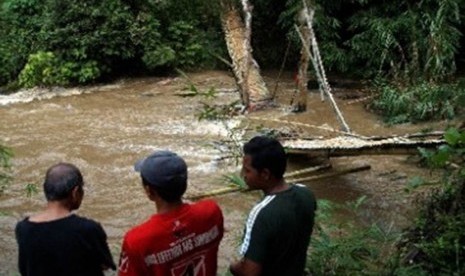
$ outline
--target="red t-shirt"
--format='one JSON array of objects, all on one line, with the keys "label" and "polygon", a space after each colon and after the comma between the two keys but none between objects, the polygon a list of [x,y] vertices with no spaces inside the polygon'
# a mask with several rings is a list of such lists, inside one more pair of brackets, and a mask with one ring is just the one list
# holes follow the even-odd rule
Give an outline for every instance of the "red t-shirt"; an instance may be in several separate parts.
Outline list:
[{"label": "red t-shirt", "polygon": [[124,239],[119,265],[119,276],[134,275],[170,275],[174,276],[184,275],[208,276],[217,274],[217,256],[219,244],[223,235],[223,218],[221,210],[213,200],[206,200],[191,204],[184,204],[179,208],[169,213],[153,215],[149,220],[127,232]]}]

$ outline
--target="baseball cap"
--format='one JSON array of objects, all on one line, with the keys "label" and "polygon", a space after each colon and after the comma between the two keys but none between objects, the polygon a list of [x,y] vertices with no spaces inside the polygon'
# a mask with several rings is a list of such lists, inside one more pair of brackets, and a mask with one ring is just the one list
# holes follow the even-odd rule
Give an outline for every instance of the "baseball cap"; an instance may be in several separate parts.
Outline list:
[{"label": "baseball cap", "polygon": [[140,172],[140,175],[151,185],[160,188],[164,188],[173,189],[173,186],[182,185],[187,181],[187,165],[183,159],[175,153],[167,150],[162,150],[154,152],[147,157],[136,162],[134,166],[135,171]]}]

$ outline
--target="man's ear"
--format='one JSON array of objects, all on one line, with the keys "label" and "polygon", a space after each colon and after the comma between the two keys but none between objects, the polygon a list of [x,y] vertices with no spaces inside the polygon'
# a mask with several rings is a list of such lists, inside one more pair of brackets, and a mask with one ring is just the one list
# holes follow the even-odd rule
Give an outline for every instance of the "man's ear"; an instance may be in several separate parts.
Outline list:
[{"label": "man's ear", "polygon": [[72,188],[72,190],[71,194],[73,199],[78,199],[81,195],[82,197],[82,194],[80,190],[80,186],[78,185],[76,185],[76,186]]},{"label": "man's ear", "polygon": [[153,200],[154,196],[157,193],[147,185],[143,185],[144,190],[149,199]]},{"label": "man's ear", "polygon": [[269,169],[265,168],[261,170],[260,173],[262,178],[267,181],[271,179],[272,175]]},{"label": "man's ear", "polygon": [[70,198],[71,209],[74,210],[79,208],[83,199],[84,196],[83,187],[78,185],[74,187],[73,187],[71,191]]}]

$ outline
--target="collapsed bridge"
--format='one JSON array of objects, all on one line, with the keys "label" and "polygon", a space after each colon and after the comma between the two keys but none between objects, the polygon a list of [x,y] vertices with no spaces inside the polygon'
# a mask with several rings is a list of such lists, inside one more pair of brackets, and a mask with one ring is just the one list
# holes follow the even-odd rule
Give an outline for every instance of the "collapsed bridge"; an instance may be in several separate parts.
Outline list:
[{"label": "collapsed bridge", "polygon": [[[390,136],[374,136],[368,137],[350,134],[338,136],[331,138],[304,139],[300,138],[280,139],[288,154],[291,155],[301,155],[313,157],[323,157],[321,163],[301,170],[286,173],[284,176],[287,182],[306,182],[339,176],[341,175],[363,171],[371,169],[370,164],[354,165],[347,165],[341,168],[333,168],[330,161],[330,157],[369,155],[416,154],[419,148],[435,148],[446,143],[443,137],[444,132],[437,131],[435,132],[410,134],[406,135]],[[193,200],[236,192],[245,192],[249,191],[246,187],[234,186],[230,186],[205,193],[189,196],[188,199]]]},{"label": "collapsed bridge", "polygon": [[[321,155],[329,157],[342,156],[367,155],[380,154],[412,154],[417,152],[418,148],[434,148],[445,143],[444,139],[440,136],[439,132],[432,134],[421,134],[400,136],[382,137],[365,137],[343,136],[321,140],[311,139],[295,139],[282,141],[284,146],[290,154],[298,154]],[[432,138],[426,137],[431,135]]]}]

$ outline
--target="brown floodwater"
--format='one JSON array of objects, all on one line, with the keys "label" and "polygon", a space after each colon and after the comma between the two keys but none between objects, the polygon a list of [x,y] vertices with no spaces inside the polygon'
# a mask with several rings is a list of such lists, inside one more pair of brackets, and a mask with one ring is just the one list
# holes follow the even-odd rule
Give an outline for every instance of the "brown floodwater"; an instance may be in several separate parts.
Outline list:
[{"label": "brown floodwater", "polygon": [[[225,155],[219,142],[230,140],[231,130],[240,124],[251,129],[261,126],[270,127],[310,136],[331,136],[335,133],[317,133],[311,128],[294,127],[289,124],[253,120],[250,116],[266,119],[276,119],[337,128],[338,123],[328,101],[321,103],[318,93],[309,93],[308,112],[297,114],[289,112],[289,103],[295,87],[290,74],[282,77],[277,84],[276,73],[269,72],[266,79],[272,89],[278,84],[278,107],[244,116],[237,116],[224,122],[214,121],[198,121],[197,116],[203,109],[203,102],[228,103],[239,99],[232,76],[225,72],[210,71],[188,75],[200,91],[204,92],[213,87],[218,92],[214,100],[202,96],[180,97],[189,83],[183,78],[144,78],[118,81],[112,84],[74,89],[61,89],[45,92],[39,89],[23,91],[17,95],[0,96],[0,143],[13,149],[12,170],[13,180],[0,199],[0,275],[13,275],[17,273],[16,264],[17,252],[13,229],[17,221],[41,209],[45,202],[41,189],[41,185],[45,171],[51,165],[61,161],[74,163],[82,170],[86,184],[86,195],[78,214],[98,220],[106,230],[115,261],[117,261],[122,237],[128,229],[149,217],[155,210],[154,204],[148,200],[142,190],[138,175],[133,170],[134,162],[156,149],[169,149],[184,157],[189,165],[189,185],[187,196],[225,187],[222,175],[238,171],[239,167],[234,160],[221,158]],[[353,201],[364,194],[369,199],[361,212],[365,220],[401,226],[408,220],[409,200],[402,191],[409,177],[426,173],[403,156],[379,156],[366,156],[331,158],[332,167],[371,164],[371,170],[307,183],[319,199],[326,199],[339,203]],[[261,195],[255,192],[246,194],[231,194],[215,197],[224,211],[226,232],[219,253],[219,273],[224,274],[230,261],[236,258],[244,221],[248,211]],[[443,123],[420,125],[408,124],[387,128],[378,117],[366,111],[361,103],[352,103],[346,99],[337,101],[352,131],[362,135],[381,135],[411,133],[427,128],[442,130]],[[28,198],[25,184],[36,184],[39,192]],[[303,160],[290,162],[289,171],[307,166]],[[336,94],[347,93],[342,89],[334,89]],[[242,132],[236,131],[237,139]]]}]

